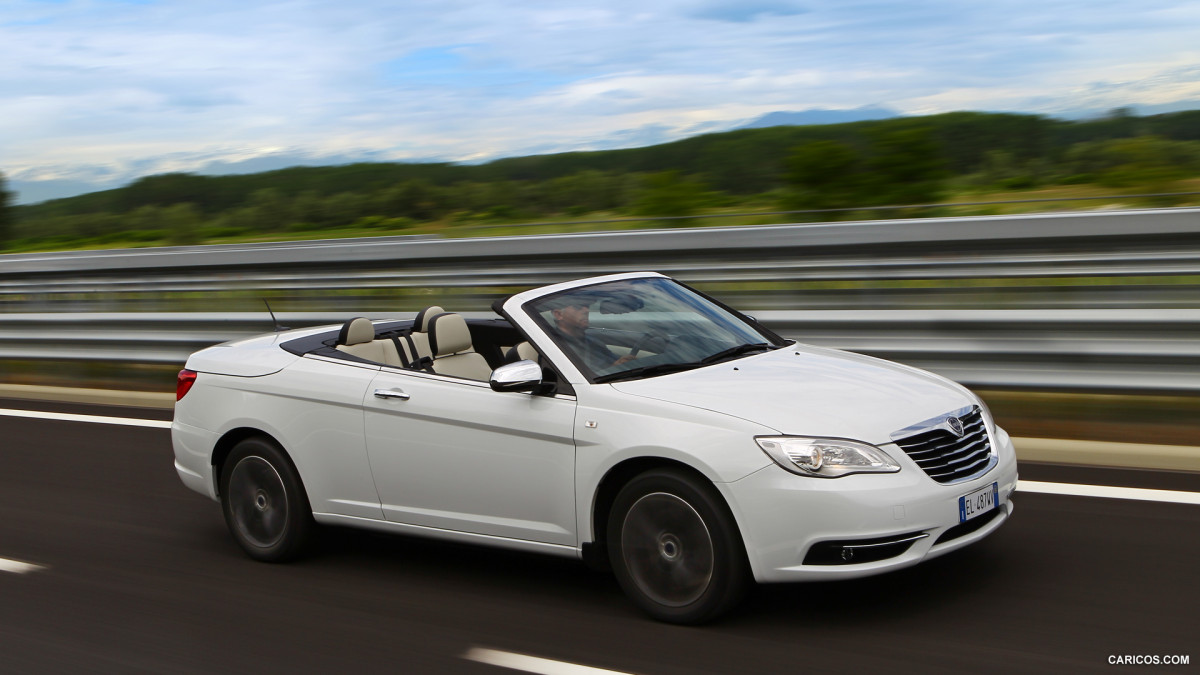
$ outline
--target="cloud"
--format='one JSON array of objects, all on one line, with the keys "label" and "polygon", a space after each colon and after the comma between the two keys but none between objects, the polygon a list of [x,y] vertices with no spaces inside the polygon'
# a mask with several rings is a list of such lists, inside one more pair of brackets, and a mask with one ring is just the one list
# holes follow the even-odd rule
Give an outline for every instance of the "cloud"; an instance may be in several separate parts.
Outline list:
[{"label": "cloud", "polygon": [[791,16],[807,12],[799,2],[790,2],[782,0],[715,0],[706,2],[695,8],[691,15],[698,18],[739,23],[751,22],[762,17],[776,17]]},{"label": "cloud", "polygon": [[212,162],[234,163],[277,156],[477,159],[541,150],[550,151],[675,138],[781,110],[848,109],[876,103],[910,114],[965,109],[1049,112],[1199,98],[1200,49],[1194,44],[1200,4],[1183,0],[1014,0],[972,4],[947,0],[665,0],[653,3],[630,0],[407,0],[402,4],[386,0],[155,0],[8,0],[0,8],[0,149],[0,167],[6,174],[77,179],[102,171],[132,177],[139,171],[200,169]]}]

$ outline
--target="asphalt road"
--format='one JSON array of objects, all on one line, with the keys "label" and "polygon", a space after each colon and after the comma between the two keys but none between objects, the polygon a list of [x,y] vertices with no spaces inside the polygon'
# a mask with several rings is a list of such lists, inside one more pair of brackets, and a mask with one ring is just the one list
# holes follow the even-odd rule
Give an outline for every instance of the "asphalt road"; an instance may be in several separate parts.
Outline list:
[{"label": "asphalt road", "polygon": [[[999,532],[971,548],[901,571],[860,581],[760,586],[734,614],[714,625],[689,629],[650,622],[626,601],[613,579],[569,560],[346,530],[327,530],[317,554],[291,565],[261,565],[243,556],[226,533],[217,504],[184,488],[173,471],[168,430],[0,416],[0,558],[43,566],[23,574],[0,571],[0,673],[504,673],[513,671],[463,658],[471,648],[493,649],[643,675],[694,673],[1066,673],[1119,670],[1189,672],[1200,665],[1200,505],[1017,493],[1015,515]],[[1200,491],[1200,474],[1023,465],[1021,478]],[[164,419],[162,411],[0,401],[0,406]],[[1136,667],[1108,665],[1114,655],[1190,655],[1191,666]]]}]

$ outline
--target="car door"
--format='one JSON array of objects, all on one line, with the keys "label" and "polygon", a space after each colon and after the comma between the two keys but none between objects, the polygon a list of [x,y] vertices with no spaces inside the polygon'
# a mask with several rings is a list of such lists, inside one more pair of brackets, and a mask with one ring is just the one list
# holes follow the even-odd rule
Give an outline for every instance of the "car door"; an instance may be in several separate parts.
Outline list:
[{"label": "car door", "polygon": [[456,531],[572,546],[577,545],[574,479],[575,453],[573,430],[576,405],[573,397],[536,396],[525,393],[495,392],[485,383],[419,372],[385,368],[378,373],[364,396],[365,435],[372,471],[386,519],[396,522]]}]

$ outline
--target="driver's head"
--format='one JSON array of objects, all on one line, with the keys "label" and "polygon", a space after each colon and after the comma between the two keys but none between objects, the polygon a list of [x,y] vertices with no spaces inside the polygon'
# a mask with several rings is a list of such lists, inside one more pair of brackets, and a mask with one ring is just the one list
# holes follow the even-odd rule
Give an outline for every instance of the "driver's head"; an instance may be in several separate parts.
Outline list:
[{"label": "driver's head", "polygon": [[589,325],[589,304],[579,301],[569,300],[552,310],[552,314],[557,324],[558,329],[564,333],[576,337],[581,337]]}]

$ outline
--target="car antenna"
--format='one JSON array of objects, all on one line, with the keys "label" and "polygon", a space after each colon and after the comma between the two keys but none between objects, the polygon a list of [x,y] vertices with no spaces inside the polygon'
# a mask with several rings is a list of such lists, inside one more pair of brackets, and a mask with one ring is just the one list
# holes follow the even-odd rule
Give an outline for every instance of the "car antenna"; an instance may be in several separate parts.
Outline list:
[{"label": "car antenna", "polygon": [[288,327],[282,326],[279,323],[270,306],[268,301],[263,297],[263,301],[266,306],[274,324],[274,332],[280,332],[288,329]]}]

